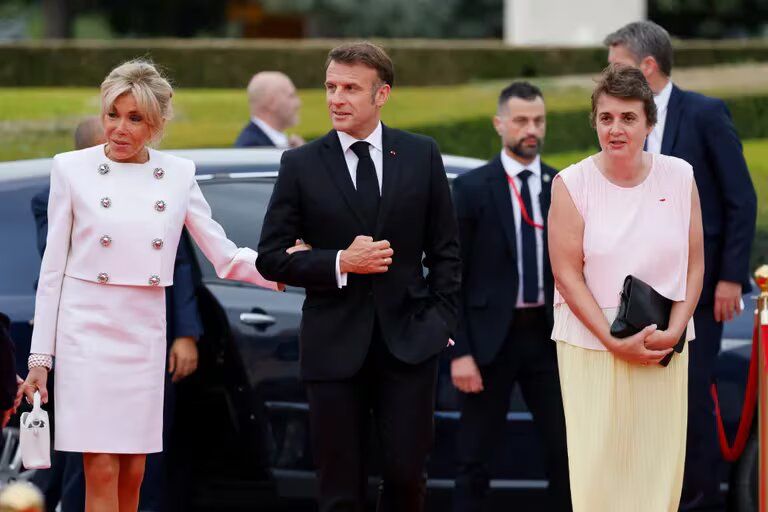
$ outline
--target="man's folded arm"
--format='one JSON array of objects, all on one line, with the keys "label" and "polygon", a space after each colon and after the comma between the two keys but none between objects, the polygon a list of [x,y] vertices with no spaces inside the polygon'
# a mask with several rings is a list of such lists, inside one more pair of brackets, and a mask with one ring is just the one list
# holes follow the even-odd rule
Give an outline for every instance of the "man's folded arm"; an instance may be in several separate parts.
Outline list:
[{"label": "man's folded arm", "polygon": [[325,249],[319,248],[287,254],[286,249],[294,245],[296,240],[302,238],[300,208],[300,190],[296,175],[297,169],[292,164],[289,152],[285,152],[281,160],[280,170],[264,220],[258,251],[257,268],[264,277],[270,280],[298,287],[320,289],[326,288],[333,289],[337,288],[335,264],[338,249]]}]

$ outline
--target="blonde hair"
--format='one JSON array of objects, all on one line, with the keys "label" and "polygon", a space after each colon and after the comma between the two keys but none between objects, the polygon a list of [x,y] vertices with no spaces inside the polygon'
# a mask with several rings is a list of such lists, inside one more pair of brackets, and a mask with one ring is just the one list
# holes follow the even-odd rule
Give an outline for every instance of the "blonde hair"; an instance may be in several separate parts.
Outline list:
[{"label": "blonde hair", "polygon": [[150,127],[153,134],[152,141],[157,142],[162,136],[162,132],[165,122],[171,119],[173,115],[171,100],[173,93],[172,87],[167,79],[163,77],[152,62],[144,59],[135,59],[126,62],[113,69],[107,76],[101,85],[102,115],[108,113],[112,108],[115,101],[121,96],[127,93],[131,93]]}]

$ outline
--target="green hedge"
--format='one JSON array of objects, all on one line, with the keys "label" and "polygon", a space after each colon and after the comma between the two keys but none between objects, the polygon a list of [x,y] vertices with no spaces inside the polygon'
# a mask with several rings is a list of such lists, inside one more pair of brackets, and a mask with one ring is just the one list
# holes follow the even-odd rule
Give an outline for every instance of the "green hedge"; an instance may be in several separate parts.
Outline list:
[{"label": "green hedge", "polygon": [[[255,71],[269,69],[281,70],[290,75],[298,87],[317,87],[322,83],[324,61],[328,50],[340,42],[330,40],[270,41],[207,40],[187,40],[48,41],[0,44],[0,86],[93,86],[101,81],[109,70],[122,61],[141,56],[149,56],[166,68],[176,84],[185,87],[243,87]],[[495,41],[379,41],[386,47],[395,62],[397,85],[447,85],[479,80],[589,73],[598,71],[605,65],[606,51],[601,47],[579,48],[509,48]],[[699,42],[677,44],[675,57],[676,65],[682,67],[744,62],[768,62],[768,43]]]},{"label": "green hedge", "polygon": [[[457,122],[409,128],[412,131],[436,138],[443,152],[487,159],[500,150],[499,138],[493,127],[490,116]],[[547,119],[547,133],[545,143],[545,152],[555,153],[598,148],[595,133],[589,123],[589,111],[576,111],[574,112],[549,112]],[[743,96],[725,99],[732,114],[741,139],[768,138],[768,96]]]}]

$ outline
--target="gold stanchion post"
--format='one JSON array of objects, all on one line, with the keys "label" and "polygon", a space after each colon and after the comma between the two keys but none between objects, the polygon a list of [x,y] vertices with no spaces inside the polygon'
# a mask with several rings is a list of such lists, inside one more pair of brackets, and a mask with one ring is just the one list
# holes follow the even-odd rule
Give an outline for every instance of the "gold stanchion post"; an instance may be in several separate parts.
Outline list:
[{"label": "gold stanchion post", "polygon": [[760,289],[755,320],[758,326],[757,332],[758,346],[758,364],[759,394],[758,402],[759,424],[759,483],[759,511],[768,511],[768,385],[768,369],[765,364],[766,358],[765,350],[763,346],[762,332],[764,326],[768,326],[768,265],[762,265],[755,273],[755,280]]}]

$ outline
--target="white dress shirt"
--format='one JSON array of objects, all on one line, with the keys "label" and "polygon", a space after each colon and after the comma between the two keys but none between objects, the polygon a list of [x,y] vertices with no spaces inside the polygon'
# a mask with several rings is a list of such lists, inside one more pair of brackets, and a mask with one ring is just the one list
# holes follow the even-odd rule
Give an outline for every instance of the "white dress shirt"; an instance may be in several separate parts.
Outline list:
[{"label": "white dress shirt", "polygon": [[[383,173],[383,154],[382,131],[382,124],[379,122],[375,129],[369,136],[362,140],[369,143],[369,150],[374,166],[379,187],[379,193],[381,196]],[[350,147],[359,140],[344,132],[336,131],[339,139],[353,186],[356,188],[356,177],[357,167],[359,159]],[[347,282],[347,273],[340,272],[340,255],[342,251],[338,251],[336,259],[336,272],[337,284],[339,288],[346,286]]]},{"label": "white dress shirt", "polygon": [[285,149],[290,147],[288,137],[283,133],[273,128],[257,116],[252,116],[251,121],[263,131],[276,147]]},{"label": "white dress shirt", "polygon": [[[517,257],[517,267],[519,279],[518,291],[516,301],[516,308],[538,307],[544,304],[543,271],[543,230],[535,227],[539,293],[537,303],[527,303],[523,301],[523,272],[521,223],[523,222],[520,205],[516,195],[510,184],[509,191],[512,203],[516,235]],[[530,165],[524,165],[507,155],[506,151],[502,150],[501,155],[502,164],[506,174],[513,178],[519,193],[522,189],[522,181],[517,175],[526,169],[534,173],[527,180],[532,202],[533,211],[528,213],[536,224],[544,225],[539,198],[541,191],[541,165],[539,155]]]},{"label": "white dress shirt", "polygon": [[673,84],[670,79],[664,88],[653,98],[657,108],[657,122],[647,139],[647,151],[656,154],[661,154],[661,149],[664,130],[666,122],[666,118],[669,100],[672,92]]}]

